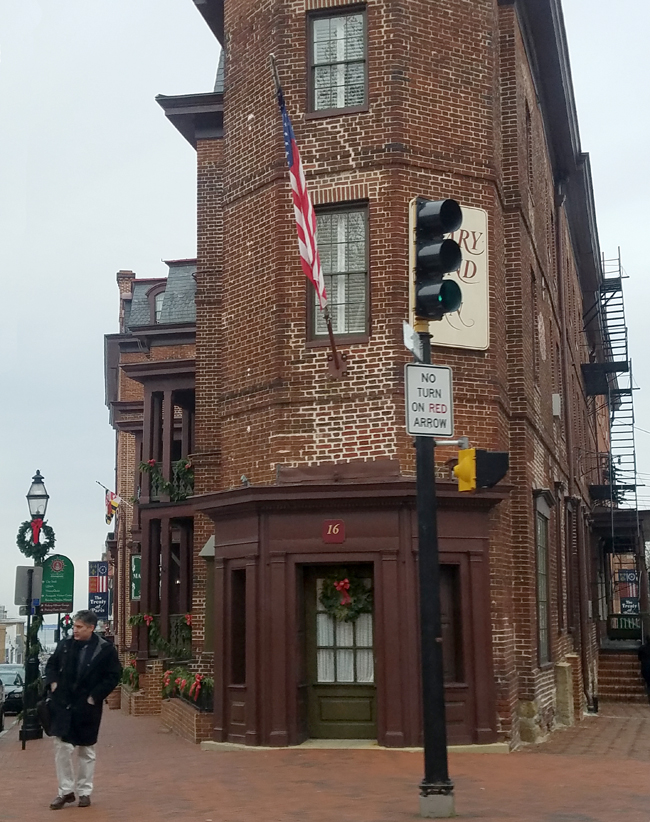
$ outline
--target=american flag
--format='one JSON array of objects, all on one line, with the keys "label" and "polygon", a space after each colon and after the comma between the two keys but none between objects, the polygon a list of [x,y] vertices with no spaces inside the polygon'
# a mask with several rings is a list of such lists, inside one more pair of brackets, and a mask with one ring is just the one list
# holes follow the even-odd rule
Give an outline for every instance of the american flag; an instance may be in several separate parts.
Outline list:
[{"label": "american flag", "polygon": [[322,269],[316,242],[316,218],[307,188],[302,165],[291,122],[285,104],[281,87],[277,82],[277,97],[283,123],[283,133],[290,178],[302,269],[315,288],[320,308],[323,311],[327,305],[327,299]]}]

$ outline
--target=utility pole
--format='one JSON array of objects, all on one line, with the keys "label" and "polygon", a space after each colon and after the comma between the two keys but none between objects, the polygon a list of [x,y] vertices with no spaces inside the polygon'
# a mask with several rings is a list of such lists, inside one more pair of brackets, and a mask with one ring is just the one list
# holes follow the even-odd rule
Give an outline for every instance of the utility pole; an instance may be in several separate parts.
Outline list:
[{"label": "utility pole", "polygon": [[[416,436],[416,482],[418,525],[418,561],[421,641],[421,669],[424,755],[424,777],[420,785],[420,812],[423,817],[446,818],[454,815],[453,784],[449,778],[448,770],[440,599],[440,573],[437,528],[437,506],[435,476],[435,439],[429,436]],[[423,364],[431,364],[430,336],[428,332],[419,332]]]}]

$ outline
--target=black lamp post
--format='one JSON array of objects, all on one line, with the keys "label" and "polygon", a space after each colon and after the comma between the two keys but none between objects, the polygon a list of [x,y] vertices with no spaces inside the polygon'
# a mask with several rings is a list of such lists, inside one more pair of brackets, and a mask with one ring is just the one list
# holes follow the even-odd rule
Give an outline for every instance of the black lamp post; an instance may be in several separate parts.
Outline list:
[{"label": "black lamp post", "polygon": [[[33,595],[32,583],[34,575],[30,572],[28,576],[27,609],[27,628],[25,654],[25,683],[23,701],[23,722],[20,734],[23,750],[26,740],[43,738],[43,731],[36,710],[36,704],[38,700],[39,660],[37,650],[37,644],[31,641],[32,624],[31,619]],[[37,470],[27,495],[28,504],[32,525],[33,538],[36,543],[46,513],[49,496],[45,488],[43,475]],[[36,608],[35,615],[40,611]]]}]

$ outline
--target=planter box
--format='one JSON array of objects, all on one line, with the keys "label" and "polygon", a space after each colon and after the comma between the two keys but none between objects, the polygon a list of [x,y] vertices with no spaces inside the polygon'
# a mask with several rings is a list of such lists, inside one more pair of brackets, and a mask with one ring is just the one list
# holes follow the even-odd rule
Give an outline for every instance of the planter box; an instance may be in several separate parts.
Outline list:
[{"label": "planter box", "polygon": [[168,728],[177,735],[196,744],[213,738],[214,713],[201,711],[189,703],[179,698],[173,698],[162,701],[161,708],[161,719],[164,727]]},{"label": "planter box", "polygon": [[108,708],[112,710],[119,709],[121,708],[122,691],[121,686],[117,686],[109,695],[106,699],[106,703]]},{"label": "planter box", "polygon": [[159,693],[148,693],[143,689],[135,691],[131,689],[128,685],[121,685],[121,709],[123,713],[134,716],[157,715],[161,713],[161,699]]}]

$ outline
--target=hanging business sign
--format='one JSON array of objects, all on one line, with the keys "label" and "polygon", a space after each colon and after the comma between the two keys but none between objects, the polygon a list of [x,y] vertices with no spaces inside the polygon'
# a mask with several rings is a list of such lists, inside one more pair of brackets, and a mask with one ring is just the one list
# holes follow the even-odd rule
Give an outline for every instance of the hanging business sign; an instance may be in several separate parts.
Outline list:
[{"label": "hanging business sign", "polygon": [[90,561],[89,566],[88,609],[93,611],[98,618],[107,619],[109,615],[108,567],[108,561]]},{"label": "hanging business sign", "polygon": [[130,590],[130,600],[140,600],[141,596],[141,554],[131,554],[131,567]]},{"label": "hanging business sign", "polygon": [[74,588],[74,565],[69,558],[59,554],[55,554],[46,558],[43,567],[43,577],[41,599],[41,609],[43,613],[68,613],[73,610]]},{"label": "hanging business sign", "polygon": [[629,615],[636,614],[640,614],[640,605],[638,597],[620,597],[621,614]]}]

